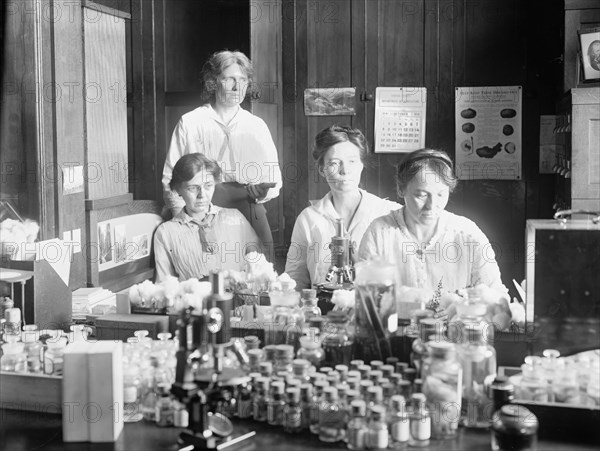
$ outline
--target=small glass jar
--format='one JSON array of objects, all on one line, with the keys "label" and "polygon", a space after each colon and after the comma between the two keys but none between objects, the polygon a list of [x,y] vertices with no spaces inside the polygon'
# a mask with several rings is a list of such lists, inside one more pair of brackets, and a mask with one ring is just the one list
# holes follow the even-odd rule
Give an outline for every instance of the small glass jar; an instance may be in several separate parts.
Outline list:
[{"label": "small glass jar", "polygon": [[283,345],[277,345],[275,356],[275,364],[273,368],[275,372],[283,371],[291,373],[292,369],[292,363],[294,356],[294,349],[292,345]]},{"label": "small glass jar", "polygon": [[67,342],[67,337],[61,337],[52,341],[47,341],[47,348],[44,354],[44,374],[58,376],[62,376],[63,372],[64,357],[64,353]]},{"label": "small glass jar", "polygon": [[303,289],[301,292],[301,301],[302,305],[301,309],[303,314],[304,320],[304,324],[308,326],[311,318],[316,316],[320,317],[322,313],[318,306],[318,302],[317,293],[315,289]]},{"label": "small glass jar", "polygon": [[249,372],[260,372],[260,364],[264,359],[264,353],[262,349],[249,349],[247,352],[249,360]]},{"label": "small glass jar", "polygon": [[[415,369],[417,378],[421,377],[421,370],[422,362],[428,355],[427,343],[430,339],[431,336],[440,337],[442,332],[443,324],[442,322],[433,318],[422,318],[418,324],[419,335],[412,343],[412,351],[410,356],[411,364]],[[438,339],[433,341],[439,341]]]},{"label": "small glass jar", "polygon": [[316,368],[320,368],[324,362],[325,353],[318,340],[312,338],[307,336],[304,336],[299,339],[300,341],[300,348],[297,353],[297,357],[308,361]]},{"label": "small glass jar", "polygon": [[461,410],[462,386],[462,367],[456,356],[455,344],[447,342],[436,342],[430,341],[428,345],[430,349],[430,354],[423,362],[422,372],[423,386],[423,392],[427,399],[427,405],[433,416],[432,427],[432,436],[435,440],[455,436],[458,428]]},{"label": "small glass jar", "polygon": [[174,425],[174,409],[172,400],[170,397],[169,385],[162,383],[157,386],[158,397],[155,409],[155,417],[156,425],[160,427],[169,427]]},{"label": "small glass jar", "polygon": [[411,396],[412,411],[409,416],[409,421],[410,433],[409,444],[413,447],[425,447],[429,445],[431,436],[431,419],[426,404],[426,396],[422,393],[416,393]]},{"label": "small glass jar", "polygon": [[530,410],[523,406],[512,404],[507,404],[494,414],[492,423],[491,442],[492,451],[517,451],[537,450],[537,433],[539,425],[537,418]]},{"label": "small glass jar", "polygon": [[490,344],[494,329],[492,324],[483,323],[465,325],[465,329],[467,341],[459,346],[458,352],[463,371],[463,396],[462,405],[464,426],[474,428],[486,428],[490,426],[492,413],[492,401],[488,395],[488,388],[495,378],[496,374],[496,351]]},{"label": "small glass jar", "polygon": [[0,370],[6,372],[27,373],[27,356],[24,351],[24,344],[20,342],[15,342],[13,343],[7,343],[2,345],[2,357],[0,357]]},{"label": "small glass jar", "polygon": [[368,430],[367,426],[366,411],[366,403],[362,400],[355,400],[351,402],[350,420],[347,425],[346,432],[347,447],[352,450],[364,450],[366,447],[366,439]]},{"label": "small glass jar", "polygon": [[286,395],[287,401],[284,409],[283,418],[284,432],[294,434],[299,433],[302,429],[302,408],[300,402],[300,389],[296,387],[291,388],[286,388]]},{"label": "small glass jar", "polygon": [[367,428],[367,448],[371,450],[384,450],[388,448],[389,442],[389,432],[386,417],[386,408],[380,405],[370,407],[370,416]]},{"label": "small glass jar", "polygon": [[126,366],[123,370],[123,392],[124,414],[124,422],[139,422],[143,417],[140,404],[141,386],[141,381],[138,367],[134,366]]},{"label": "small glass jar", "polygon": [[284,398],[285,394],[285,383],[282,381],[276,381],[271,383],[270,394],[267,403],[267,420],[268,424],[278,426],[283,425],[284,414],[284,410],[286,403]]},{"label": "small glass jar", "polygon": [[252,407],[253,405],[253,420],[261,422],[267,422],[267,409],[268,393],[270,382],[268,377],[257,377],[256,384],[257,389],[256,394],[253,398]]},{"label": "small glass jar", "polygon": [[400,395],[392,395],[390,403],[390,412],[388,418],[388,423],[390,432],[391,444],[390,448],[400,448],[406,446],[410,438],[410,427],[408,414],[406,408],[405,398]]},{"label": "small glass jar", "polygon": [[534,363],[530,364],[526,363],[521,365],[522,375],[517,392],[517,398],[525,400],[530,400],[540,402],[549,402],[549,386],[542,369],[541,365]]},{"label": "small glass jar", "polygon": [[333,387],[325,387],[323,390],[323,397],[319,404],[319,440],[326,442],[336,442],[344,439],[345,433],[345,414],[339,404],[337,388]]},{"label": "small glass jar", "polygon": [[253,349],[258,349],[260,348],[260,344],[261,342],[258,336],[253,335],[249,335],[244,337],[244,342],[248,351],[248,352]]},{"label": "small glass jar", "polygon": [[332,311],[327,314],[328,326],[322,342],[322,346],[325,352],[324,365],[332,367],[339,364],[349,365],[352,358],[353,347],[354,343],[354,338],[349,327],[347,314],[341,311]]},{"label": "small glass jar", "polygon": [[42,363],[41,359],[42,349],[42,344],[38,340],[39,336],[39,332],[36,325],[23,325],[22,340],[24,344],[24,351],[27,356],[27,372],[36,374],[42,372]]},{"label": "small glass jar", "polygon": [[311,364],[308,360],[299,358],[293,360],[292,365],[293,377],[298,380],[302,383],[306,383],[310,381],[310,377],[308,371],[311,366]]}]

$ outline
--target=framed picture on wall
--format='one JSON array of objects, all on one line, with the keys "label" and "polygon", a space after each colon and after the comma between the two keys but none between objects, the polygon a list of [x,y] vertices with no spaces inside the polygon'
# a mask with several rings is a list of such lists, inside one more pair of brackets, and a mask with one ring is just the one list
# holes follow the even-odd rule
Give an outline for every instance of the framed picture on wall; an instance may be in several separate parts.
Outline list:
[{"label": "framed picture on wall", "polygon": [[600,81],[600,27],[578,30],[579,39],[582,70],[581,78],[583,82]]}]

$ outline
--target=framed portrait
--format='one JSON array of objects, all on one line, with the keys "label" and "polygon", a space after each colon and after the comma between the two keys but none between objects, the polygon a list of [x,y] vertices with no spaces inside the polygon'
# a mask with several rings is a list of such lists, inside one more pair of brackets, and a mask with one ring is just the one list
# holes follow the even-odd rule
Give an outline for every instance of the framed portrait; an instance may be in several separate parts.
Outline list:
[{"label": "framed portrait", "polygon": [[600,80],[600,27],[578,30],[580,49],[582,72],[582,76],[581,78],[583,82],[598,81]]}]

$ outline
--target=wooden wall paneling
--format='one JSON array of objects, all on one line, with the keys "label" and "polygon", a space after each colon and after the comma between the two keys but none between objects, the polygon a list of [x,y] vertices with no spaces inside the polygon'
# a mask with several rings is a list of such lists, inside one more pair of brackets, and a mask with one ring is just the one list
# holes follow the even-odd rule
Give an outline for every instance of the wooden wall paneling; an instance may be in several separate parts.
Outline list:
[{"label": "wooden wall paneling", "polygon": [[289,243],[294,223],[298,213],[306,205],[307,189],[308,181],[306,175],[308,163],[307,159],[308,155],[304,148],[299,143],[300,130],[304,123],[298,119],[300,104],[298,98],[300,79],[304,78],[297,69],[301,56],[306,54],[302,51],[301,42],[306,42],[306,23],[295,20],[297,8],[296,0],[282,0],[282,7],[282,108],[282,141],[283,149],[281,162],[282,176],[284,185],[282,191],[284,226],[284,243]]},{"label": "wooden wall paneling", "polygon": [[125,20],[96,10],[98,20],[84,20],[84,52],[86,88],[84,92],[86,102],[87,152],[87,198],[96,199],[115,196],[128,192],[127,111],[126,102],[120,94],[126,91],[125,36]]},{"label": "wooden wall paneling", "polygon": [[[70,17],[65,13],[74,3],[69,0],[54,0],[54,34],[54,53],[55,57],[54,72],[56,90],[53,94],[55,111],[57,185],[57,201],[58,237],[62,238],[65,231],[79,230],[82,244],[87,242],[84,205],[85,195],[84,191],[71,194],[64,194],[63,190],[64,178],[63,169],[75,166],[84,166],[84,133],[83,65],[82,14],[74,14]],[[86,274],[83,252],[73,254],[69,286],[72,290],[85,286]]]},{"label": "wooden wall paneling", "polygon": [[[266,1],[250,2],[249,6],[250,26],[250,56],[253,62],[255,72],[254,83],[258,90],[258,98],[252,101],[250,107],[252,113],[263,119],[267,125],[277,149],[280,169],[283,155],[282,122],[283,90],[282,65],[282,21],[283,17],[282,2],[278,1]],[[283,243],[283,231],[284,225],[282,200],[284,191],[281,191],[279,197],[271,201],[266,205],[268,217],[275,245],[280,247]],[[261,170],[270,171],[266,166]]]},{"label": "wooden wall paneling", "polygon": [[[321,2],[308,2],[308,9],[304,18],[307,22],[308,46],[308,64],[307,68],[308,78],[308,88],[339,88],[352,86],[351,14],[352,10],[352,3],[344,0]],[[315,135],[324,128],[334,124],[351,125],[352,121],[352,116],[306,116],[308,127],[309,176],[312,181],[309,185],[309,199],[319,199],[329,191],[329,186],[319,174],[311,155]]]}]

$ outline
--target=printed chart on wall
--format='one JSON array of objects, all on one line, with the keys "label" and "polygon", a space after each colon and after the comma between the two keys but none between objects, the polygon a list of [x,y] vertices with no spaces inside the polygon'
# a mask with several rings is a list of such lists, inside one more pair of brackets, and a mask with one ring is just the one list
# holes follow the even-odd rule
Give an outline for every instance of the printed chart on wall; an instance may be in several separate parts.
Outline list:
[{"label": "printed chart on wall", "polygon": [[522,167],[522,86],[510,86],[506,87],[456,87],[455,109],[456,135],[456,172],[459,179],[489,179],[520,180]]},{"label": "printed chart on wall", "polygon": [[418,87],[377,87],[376,92],[375,117],[375,153],[384,153],[409,152],[425,147],[426,103],[426,88]]}]

